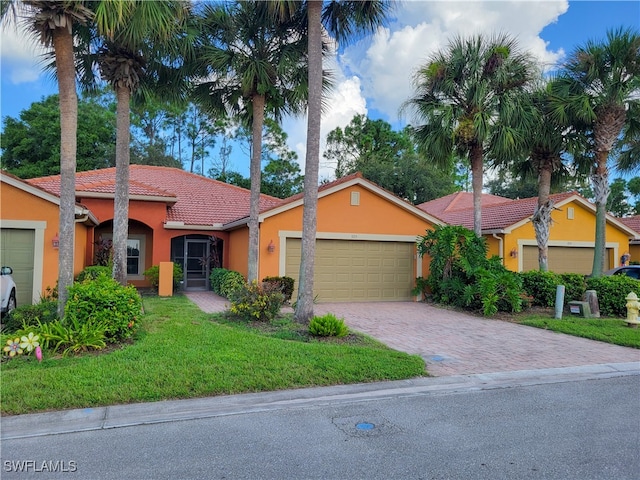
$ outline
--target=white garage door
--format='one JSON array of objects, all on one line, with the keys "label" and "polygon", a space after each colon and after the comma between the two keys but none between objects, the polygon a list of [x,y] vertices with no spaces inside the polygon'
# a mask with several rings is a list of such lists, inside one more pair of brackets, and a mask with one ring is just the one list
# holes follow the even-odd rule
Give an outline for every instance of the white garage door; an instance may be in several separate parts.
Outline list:
[{"label": "white garage door", "polygon": [[[590,274],[592,270],[594,253],[594,248],[590,247],[570,247],[550,246],[548,249],[548,267],[550,271],[557,273],[567,273]],[[535,270],[539,270],[538,255],[538,250],[537,246],[523,246],[523,271]],[[609,269],[609,259],[611,255],[611,249],[607,249],[607,254],[605,260],[605,270]]]},{"label": "white garage door", "polygon": [[[414,244],[406,242],[387,242],[336,240],[317,240],[314,279],[314,294],[319,302],[340,301],[404,301],[412,299],[411,291],[415,284],[414,263]],[[286,275],[293,278],[297,288],[301,253],[301,239],[286,239]]]},{"label": "white garage door", "polygon": [[13,270],[13,278],[16,284],[17,292],[17,305],[31,304],[33,293],[34,259],[35,245],[35,231],[27,229],[2,229],[0,233],[0,262],[2,266],[10,266]]}]

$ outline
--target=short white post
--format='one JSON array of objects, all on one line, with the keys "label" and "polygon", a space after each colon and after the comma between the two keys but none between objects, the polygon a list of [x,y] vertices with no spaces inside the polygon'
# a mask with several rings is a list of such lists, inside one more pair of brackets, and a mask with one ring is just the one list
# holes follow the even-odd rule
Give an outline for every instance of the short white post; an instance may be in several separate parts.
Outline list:
[{"label": "short white post", "polygon": [[562,319],[562,314],[564,305],[565,287],[564,285],[557,285],[556,293],[555,306],[555,319]]}]

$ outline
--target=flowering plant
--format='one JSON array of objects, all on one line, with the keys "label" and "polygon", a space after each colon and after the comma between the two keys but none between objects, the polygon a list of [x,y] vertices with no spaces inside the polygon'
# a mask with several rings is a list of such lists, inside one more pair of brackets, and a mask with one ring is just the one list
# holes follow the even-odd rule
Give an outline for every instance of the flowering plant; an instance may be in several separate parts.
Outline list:
[{"label": "flowering plant", "polygon": [[7,340],[7,346],[3,347],[3,351],[8,353],[10,357],[14,357],[16,355],[20,355],[23,353],[23,349],[21,347],[19,338],[14,338],[16,339],[11,339]]}]

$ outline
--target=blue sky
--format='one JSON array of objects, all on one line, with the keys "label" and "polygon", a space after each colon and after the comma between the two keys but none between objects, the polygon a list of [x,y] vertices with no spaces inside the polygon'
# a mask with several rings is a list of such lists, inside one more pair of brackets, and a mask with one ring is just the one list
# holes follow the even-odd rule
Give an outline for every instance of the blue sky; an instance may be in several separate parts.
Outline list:
[{"label": "blue sky", "polygon": [[[373,118],[382,118],[399,127],[409,120],[398,115],[399,106],[411,95],[411,77],[416,68],[425,62],[431,53],[445,46],[448,38],[454,35],[505,32],[517,37],[521,47],[530,51],[542,62],[549,66],[560,64],[574,48],[590,39],[603,39],[607,30],[621,26],[640,28],[640,1],[568,1],[564,0],[510,1],[427,1],[405,0],[400,3],[390,24],[375,35],[348,46],[342,46],[330,66],[338,82],[330,102],[332,106],[323,119],[323,137],[336,126],[345,126],[355,114],[367,114]],[[32,103],[56,91],[56,84],[45,74],[41,73],[37,58],[38,50],[20,33],[5,27],[0,34],[0,115],[15,117]],[[305,118],[292,118],[285,121],[283,126],[289,135],[289,146],[298,153],[304,169]],[[332,177],[333,166],[322,164],[321,177]],[[246,175],[246,162],[239,157],[234,168]]]}]

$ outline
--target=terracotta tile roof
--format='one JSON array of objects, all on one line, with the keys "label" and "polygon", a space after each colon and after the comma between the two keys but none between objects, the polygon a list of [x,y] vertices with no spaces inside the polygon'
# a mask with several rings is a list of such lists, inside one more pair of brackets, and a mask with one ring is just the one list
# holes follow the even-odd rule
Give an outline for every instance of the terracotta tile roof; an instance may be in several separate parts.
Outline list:
[{"label": "terracotta tile roof", "polygon": [[[223,224],[247,216],[249,212],[250,191],[239,187],[174,168],[153,166],[130,165],[130,195],[134,196],[166,198],[168,205],[166,221],[182,222],[186,225],[206,225]],[[115,168],[105,169],[76,173],[76,186],[77,196],[82,197],[82,192],[113,194],[115,187]],[[60,190],[60,175],[28,180],[32,184],[58,195]],[[282,202],[282,200],[262,194],[260,204],[261,209],[270,208]]]},{"label": "terracotta tile roof", "polygon": [[[491,196],[485,204],[484,200],[485,194],[483,194],[482,217],[482,230],[499,230],[504,229],[521,221],[531,217],[535,210],[538,199],[534,197],[516,200],[506,199],[502,197],[496,197],[503,200],[498,202],[495,196]],[[452,225],[460,225],[473,230],[473,206],[462,209],[455,209],[441,212],[439,216],[443,221]],[[556,203],[560,202],[578,193],[574,192],[565,192],[550,195],[550,198]],[[424,204],[417,206],[423,209]]]},{"label": "terracotta tile roof", "polygon": [[[473,194],[470,192],[463,192],[461,191],[420,204],[417,207],[435,216],[440,216],[445,213],[473,208]],[[483,194],[481,202],[483,207],[512,201],[511,199],[489,194]]]},{"label": "terracotta tile roof", "polygon": [[635,215],[637,216],[619,218],[618,220],[625,225],[630,228],[639,233],[640,233],[640,215]]}]

